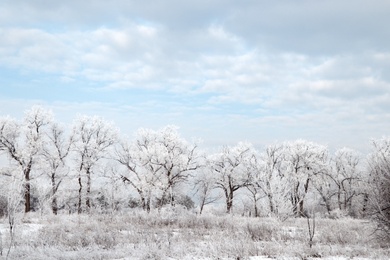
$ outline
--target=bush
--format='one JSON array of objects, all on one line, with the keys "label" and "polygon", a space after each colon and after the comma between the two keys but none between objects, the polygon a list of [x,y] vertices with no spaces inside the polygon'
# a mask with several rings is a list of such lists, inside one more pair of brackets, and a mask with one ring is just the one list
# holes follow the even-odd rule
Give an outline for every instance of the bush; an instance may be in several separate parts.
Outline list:
[{"label": "bush", "polygon": [[[180,194],[176,194],[173,199],[174,199],[174,201],[173,205],[180,205],[185,207],[188,209],[193,209],[195,206],[195,204],[193,200],[188,195]],[[167,196],[164,197],[156,199],[154,207],[160,207],[173,204],[172,203],[171,198],[170,198]]]},{"label": "bush", "polygon": [[256,224],[248,223],[246,227],[247,234],[248,234],[251,239],[251,240],[256,241],[272,241],[272,240],[277,232],[277,228],[273,226],[268,223],[260,223]]}]

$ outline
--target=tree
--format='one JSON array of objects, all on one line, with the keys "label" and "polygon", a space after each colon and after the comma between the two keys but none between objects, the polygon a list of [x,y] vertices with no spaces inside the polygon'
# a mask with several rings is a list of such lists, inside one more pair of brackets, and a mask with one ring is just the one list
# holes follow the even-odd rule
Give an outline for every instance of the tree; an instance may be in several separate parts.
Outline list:
[{"label": "tree", "polygon": [[249,157],[246,162],[243,166],[248,174],[248,178],[250,179],[245,187],[249,192],[249,197],[253,203],[254,217],[259,217],[258,201],[263,198],[267,196],[264,188],[261,182],[261,178],[265,172],[264,169],[266,167],[257,151],[253,150],[253,154]]},{"label": "tree", "polygon": [[341,210],[345,210],[351,212],[352,206],[353,198],[360,195],[359,189],[359,183],[361,180],[361,174],[358,168],[359,162],[359,156],[355,150],[344,148],[337,151],[333,159],[333,164],[334,168],[330,176],[336,186],[337,202],[338,208]]},{"label": "tree", "polygon": [[[336,151],[336,152],[329,162],[328,170],[323,173],[325,174],[316,175],[312,180],[313,185],[324,203],[328,213],[335,207],[341,210],[349,212],[351,214],[353,210],[353,202],[356,197],[361,195],[365,196],[363,191],[362,193],[363,173],[359,168],[360,156],[356,151],[348,148],[343,148]],[[332,208],[332,202],[334,197],[336,197],[336,206]]]},{"label": "tree", "polygon": [[238,190],[249,185],[251,181],[251,171],[248,171],[249,162],[254,153],[254,150],[251,144],[239,142],[236,146],[232,147],[224,147],[221,153],[216,154],[211,157],[213,164],[213,169],[216,175],[216,179],[215,186],[223,191],[225,196],[226,206],[226,212],[230,214],[233,206],[234,193]]},{"label": "tree", "polygon": [[117,161],[112,161],[103,167],[103,176],[105,180],[101,187],[99,191],[99,196],[96,200],[99,202],[101,210],[108,212],[112,214],[118,211],[125,206],[129,204],[125,187],[123,184],[123,175],[121,175],[120,170],[116,162]]},{"label": "tree", "polygon": [[136,139],[132,142],[126,140],[122,140],[117,148],[115,157],[118,162],[125,167],[125,171],[122,175],[123,181],[129,183],[137,192],[140,198],[140,202],[143,209],[150,213],[152,194],[161,178],[161,166],[152,163],[153,147],[154,142],[155,142],[153,134],[150,130],[139,129],[136,134]]},{"label": "tree", "polygon": [[215,183],[216,179],[213,173],[212,162],[206,159],[204,163],[201,163],[201,167],[196,171],[194,178],[194,188],[196,189],[196,193],[199,197],[199,214],[202,214],[204,206],[215,202],[222,197],[218,194],[212,194],[215,187]]},{"label": "tree", "polygon": [[95,167],[99,161],[109,157],[107,153],[109,148],[115,143],[117,139],[118,131],[112,124],[107,122],[101,118],[96,116],[91,117],[87,116],[80,116],[74,121],[73,132],[74,138],[73,149],[76,153],[76,161],[78,165],[78,180],[79,186],[78,209],[78,213],[82,213],[82,199],[83,185],[82,176],[84,173],[87,179],[86,188],[86,206],[88,210],[91,208],[91,201],[90,197],[91,189],[91,176]]},{"label": "tree", "polygon": [[[151,164],[160,167],[161,174],[162,178],[160,179],[161,183],[162,194],[161,201],[168,200],[173,207],[175,203],[174,189],[182,183],[187,181],[191,174],[200,167],[198,159],[199,159],[197,152],[197,144],[192,144],[188,142],[180,136],[175,126],[168,126],[155,133],[156,135],[154,146],[152,150]],[[169,198],[166,198],[168,194]]]},{"label": "tree", "polygon": [[259,155],[256,164],[256,168],[253,173],[253,180],[250,187],[258,193],[257,198],[267,198],[269,209],[270,214],[279,214],[279,209],[282,205],[285,199],[286,190],[283,171],[284,161],[283,145],[279,144],[274,144],[267,147],[265,152]]},{"label": "tree", "polygon": [[196,145],[188,143],[187,141],[180,137],[176,127],[168,126],[157,131],[149,129],[139,129],[136,134],[136,138],[132,143],[122,142],[116,152],[116,158],[127,170],[127,174],[124,178],[138,193],[140,197],[142,207],[149,212],[152,192],[161,192],[160,203],[159,207],[167,201],[173,206],[175,198],[173,191],[178,185],[188,180],[191,173],[199,167],[197,160]]},{"label": "tree", "polygon": [[[14,174],[15,168],[3,168],[0,174],[0,177],[5,177],[0,179],[2,197],[6,199],[6,203],[5,204],[6,208],[5,210],[8,222],[9,232],[9,240],[10,240],[6,256],[6,259],[8,259],[11,249],[15,243],[15,228],[17,224],[17,214],[20,210],[20,206],[22,202],[23,188],[24,190],[23,183],[16,172]],[[2,249],[1,232],[0,235],[0,255],[2,255]]]},{"label": "tree", "polygon": [[329,170],[329,173],[321,174],[315,176],[312,180],[313,187],[314,187],[321,199],[324,204],[322,204],[326,209],[328,214],[330,214],[332,210],[332,199],[337,193],[335,190],[331,176],[333,171]]},{"label": "tree", "polygon": [[370,196],[371,212],[372,216],[378,225],[378,235],[379,235],[388,242],[390,241],[390,137],[384,137],[384,138],[372,141],[373,152],[368,156],[368,169],[370,173]]},{"label": "tree", "polygon": [[30,195],[31,186],[30,181],[32,177],[31,174],[34,167],[39,164],[42,151],[43,143],[44,129],[49,123],[51,121],[52,115],[51,111],[46,110],[39,106],[33,106],[31,109],[25,112],[25,116],[23,122],[21,123],[10,117],[4,117],[0,119],[0,151],[5,152],[13,163],[14,162],[22,173],[24,178],[24,190],[25,212],[29,212],[31,209],[31,193]]},{"label": "tree", "polygon": [[68,171],[65,160],[68,156],[70,152],[70,149],[73,143],[73,135],[66,137],[64,127],[63,127],[56,123],[52,123],[46,135],[47,140],[43,149],[43,154],[48,169],[48,173],[51,183],[51,205],[53,213],[57,214],[58,209],[57,196],[57,192],[59,187]]},{"label": "tree", "polygon": [[328,152],[326,147],[315,143],[302,140],[298,140],[293,142],[289,142],[285,144],[285,160],[287,164],[287,174],[289,183],[291,183],[290,194],[290,198],[293,208],[293,214],[296,216],[305,216],[304,203],[305,198],[309,191],[309,187],[312,180],[316,175],[327,173],[328,157]]}]

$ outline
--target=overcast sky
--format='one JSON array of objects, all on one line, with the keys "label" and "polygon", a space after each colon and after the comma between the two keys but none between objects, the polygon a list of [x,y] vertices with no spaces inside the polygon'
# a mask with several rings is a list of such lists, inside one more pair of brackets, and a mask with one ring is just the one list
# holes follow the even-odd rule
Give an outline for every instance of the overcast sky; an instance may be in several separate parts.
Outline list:
[{"label": "overcast sky", "polygon": [[234,144],[239,141],[248,141],[261,148],[276,141],[294,140],[300,138],[328,145],[331,150],[346,146],[364,152],[368,151],[370,138],[379,138],[390,133],[390,0],[267,1],[259,0],[228,1],[194,0],[189,1],[177,0],[134,1],[128,0],[63,1],[41,0],[1,0],[0,5],[0,114],[22,118],[24,110],[37,103],[53,110],[58,120],[69,123],[77,114],[98,115],[115,122],[124,134],[131,135],[138,127],[157,128],[170,124],[179,125],[181,134],[189,140],[193,137],[203,139],[205,148]]}]

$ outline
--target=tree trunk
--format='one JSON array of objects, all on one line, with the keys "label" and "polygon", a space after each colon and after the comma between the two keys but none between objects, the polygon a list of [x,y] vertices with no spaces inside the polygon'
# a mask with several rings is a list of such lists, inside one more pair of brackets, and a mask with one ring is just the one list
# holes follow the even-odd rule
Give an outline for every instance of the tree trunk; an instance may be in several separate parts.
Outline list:
[{"label": "tree trunk", "polygon": [[171,200],[170,198],[171,202],[171,206],[174,207],[175,205],[175,198],[173,193],[171,193]]},{"label": "tree trunk", "polygon": [[352,211],[352,208],[353,196],[354,198],[353,193],[352,195],[348,197],[346,204],[346,208],[347,208],[349,213],[353,212]]},{"label": "tree trunk", "polygon": [[202,201],[200,205],[200,210],[199,215],[201,215],[203,211],[204,205],[204,201]]},{"label": "tree trunk", "polygon": [[173,208],[175,205],[175,198],[173,190],[173,183],[169,183],[169,189],[170,203]]},{"label": "tree trunk", "polygon": [[146,210],[146,200],[142,193],[139,193],[140,197],[140,199],[141,205],[143,210]]},{"label": "tree trunk", "polygon": [[341,193],[341,189],[339,188],[337,196],[338,202],[339,211],[340,210],[342,210],[342,206]]},{"label": "tree trunk", "polygon": [[56,190],[57,190],[56,186],[55,177],[55,173],[52,173],[51,175],[52,191],[52,212],[56,215],[57,215],[58,209],[56,194]]},{"label": "tree trunk", "polygon": [[304,201],[302,198],[299,202],[299,213],[298,211],[299,217],[306,217],[306,214],[304,212]]},{"label": "tree trunk", "polygon": [[298,206],[296,201],[298,200],[296,196],[294,195],[292,195],[291,198],[293,209],[292,208],[293,212],[293,214],[296,218],[298,215]]},{"label": "tree trunk", "polygon": [[79,186],[79,191],[78,206],[78,214],[81,214],[82,212],[82,185],[81,172],[79,172],[78,180]]},{"label": "tree trunk", "polygon": [[169,189],[164,189],[162,195],[157,204],[157,205],[159,209],[159,212],[164,205],[165,204],[170,203],[169,198],[166,197],[170,195],[168,194],[167,196],[168,190]]},{"label": "tree trunk", "polygon": [[90,197],[91,187],[91,173],[89,167],[86,172],[87,178],[87,183],[86,198],[86,202],[87,210],[89,211],[91,207],[91,201]]},{"label": "tree trunk", "polygon": [[298,193],[299,189],[299,187],[300,183],[298,182],[294,189],[293,194],[291,194],[291,201],[293,208],[293,214],[295,217],[299,217],[299,206],[300,198]]},{"label": "tree trunk", "polygon": [[325,203],[328,214],[330,214],[331,210],[331,206],[329,200],[326,200]]},{"label": "tree trunk", "polygon": [[225,211],[229,214],[230,214],[233,206],[233,191],[231,190],[230,192],[226,192],[226,207],[227,205],[226,210],[228,211]]},{"label": "tree trunk", "polygon": [[369,197],[368,193],[364,193],[363,205],[362,209],[363,217],[366,217],[367,207],[369,199]]},{"label": "tree trunk", "polygon": [[271,186],[269,181],[266,182],[267,190],[267,195],[269,203],[270,212],[271,214],[275,213],[275,207],[273,201],[273,196],[271,190]]},{"label": "tree trunk", "polygon": [[257,203],[256,195],[255,194],[253,200],[254,198],[254,213],[255,217],[254,215],[255,218],[259,217]]},{"label": "tree trunk", "polygon": [[31,197],[30,188],[31,188],[30,183],[30,176],[31,166],[29,165],[25,171],[24,173],[25,177],[25,195],[24,193],[25,201],[25,213],[29,212],[31,209],[31,200],[30,202]]},{"label": "tree trunk", "polygon": [[146,200],[146,209],[147,213],[150,213],[151,207],[151,196],[149,195]]},{"label": "tree trunk", "polygon": [[302,198],[300,199],[299,204],[299,216],[302,217],[306,217],[306,214],[304,210],[304,199],[306,195],[308,192],[309,185],[310,181],[310,179],[309,177],[306,181],[305,185],[304,186],[304,192],[305,192]]},{"label": "tree trunk", "polygon": [[329,198],[325,197],[327,196],[325,195],[320,192],[319,192],[321,197],[325,204],[326,209],[328,214],[330,214],[331,210],[331,207]]},{"label": "tree trunk", "polygon": [[58,208],[57,199],[55,195],[52,199],[52,208],[53,214],[57,215],[58,213]]},{"label": "tree trunk", "polygon": [[206,196],[203,196],[200,203],[200,210],[199,214],[201,215],[203,211],[204,206],[206,201]]}]

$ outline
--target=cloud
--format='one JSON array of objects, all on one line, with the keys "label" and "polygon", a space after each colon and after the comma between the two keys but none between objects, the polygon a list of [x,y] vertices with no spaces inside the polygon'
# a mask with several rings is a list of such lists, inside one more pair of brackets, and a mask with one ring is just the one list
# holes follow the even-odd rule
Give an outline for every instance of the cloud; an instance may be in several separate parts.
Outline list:
[{"label": "cloud", "polygon": [[332,55],[340,52],[347,53],[369,49],[382,51],[386,50],[389,36],[383,25],[388,23],[388,12],[390,4],[387,0],[379,0],[369,4],[364,0],[349,0],[340,2],[336,0],[317,2],[306,0],[297,2],[285,1],[247,1],[243,2],[231,1],[181,1],[177,0],[159,1],[141,1],[115,0],[110,2],[99,0],[91,2],[70,0],[66,2],[26,1],[15,0],[2,3],[3,10],[0,20],[0,25],[15,27],[28,24],[36,28],[45,28],[53,30],[67,30],[75,28],[89,29],[103,27],[113,28],[126,22],[152,24],[162,26],[173,34],[182,35],[191,34],[208,27],[212,24],[226,28],[229,33],[241,39],[245,39],[245,45],[251,48],[261,48],[266,47],[273,50],[296,53],[309,53],[313,55]]},{"label": "cloud", "polygon": [[[195,42],[200,39],[201,44],[195,43],[194,53],[186,55],[173,51],[174,47],[166,44],[166,37],[174,37],[158,26],[134,24],[121,28],[99,28],[89,31],[75,31],[56,33],[35,29],[3,29],[4,41],[0,43],[3,66],[19,67],[28,70],[58,74],[60,79],[69,82],[80,80],[102,82],[105,89],[113,91],[119,89],[159,89],[178,94],[190,95],[213,94],[208,101],[213,104],[228,103],[260,104],[273,106],[295,100],[298,104],[325,98],[349,100],[359,98],[365,99],[371,96],[385,94],[389,89],[389,83],[383,75],[383,64],[387,62],[388,54],[380,52],[370,52],[356,57],[351,55],[332,56],[328,58],[314,58],[308,55],[288,53],[268,53],[263,50],[242,48],[243,40],[227,31],[223,27],[212,25],[204,29],[203,33],[192,35],[190,40]],[[232,51],[228,48],[220,54],[216,52],[210,52],[206,45],[216,46],[214,41],[224,43],[237,51]],[[188,51],[192,48],[182,47]]]},{"label": "cloud", "polygon": [[237,10],[226,22],[229,28],[239,36],[249,40],[254,45],[265,45],[277,50],[298,53],[309,53],[313,55],[331,55],[339,53],[349,53],[369,49],[386,50],[385,42],[389,41],[389,34],[382,29],[388,18],[387,11],[390,7],[390,3],[385,0],[377,1],[372,5],[363,0],[353,1],[338,1],[334,0],[318,2],[305,0],[300,2],[284,1],[273,2],[259,1],[250,2]]},{"label": "cloud", "polygon": [[[390,7],[389,1],[380,0],[368,5],[366,1],[324,1],[319,3],[307,0],[296,2],[286,1],[181,1],[177,0],[157,1],[98,0],[93,2],[72,0],[59,3],[40,0],[32,1],[3,1],[0,5],[0,67],[3,71],[1,83],[21,91],[19,100],[35,97],[49,89],[63,90],[56,95],[42,95],[43,102],[65,104],[80,110],[106,114],[110,118],[115,118],[124,125],[162,126],[164,122],[185,125],[184,129],[196,128],[199,133],[208,134],[219,140],[226,139],[239,140],[241,134],[256,140],[260,134],[277,138],[283,135],[315,138],[315,133],[320,133],[327,140],[332,140],[327,128],[331,126],[341,133],[359,129],[361,136],[377,133],[388,126],[381,118],[388,118],[390,109],[390,54],[388,50],[389,34],[382,27],[390,22],[387,12]],[[2,98],[6,99],[10,90],[4,88]],[[208,125],[211,129],[202,129],[202,125]],[[369,123],[369,130],[362,130]],[[269,127],[272,131],[262,130]]]},{"label": "cloud", "polygon": [[358,99],[362,99],[366,100],[373,97],[377,97],[387,93],[390,91],[390,84],[374,78],[369,77],[369,78],[354,79],[352,80],[349,79],[345,80],[323,80],[304,82],[297,84],[292,86],[291,91],[293,93],[303,93],[304,95],[317,96],[332,99],[339,99],[345,102],[352,101],[352,102]]}]

